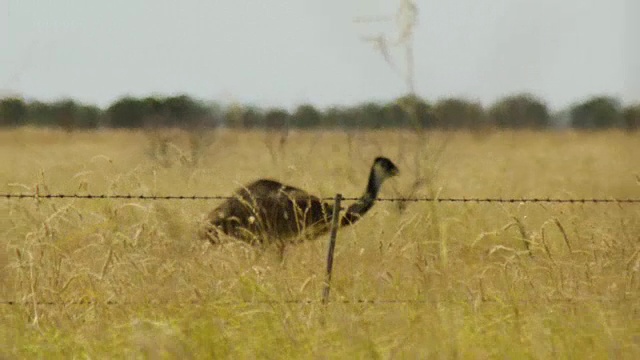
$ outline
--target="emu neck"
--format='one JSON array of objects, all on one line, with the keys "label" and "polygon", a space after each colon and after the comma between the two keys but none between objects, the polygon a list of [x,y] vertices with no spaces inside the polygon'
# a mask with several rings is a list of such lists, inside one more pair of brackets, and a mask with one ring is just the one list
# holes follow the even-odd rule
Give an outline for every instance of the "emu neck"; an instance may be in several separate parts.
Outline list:
[{"label": "emu neck", "polygon": [[346,209],[346,211],[341,220],[341,225],[349,225],[354,223],[360,219],[365,213],[369,211],[374,204],[375,200],[377,197],[383,179],[376,173],[375,168],[371,168],[369,177],[365,193],[353,204]]},{"label": "emu neck", "polygon": [[375,168],[372,168],[369,177],[365,193],[361,198],[361,200],[374,200],[378,195],[382,180],[375,170]]}]

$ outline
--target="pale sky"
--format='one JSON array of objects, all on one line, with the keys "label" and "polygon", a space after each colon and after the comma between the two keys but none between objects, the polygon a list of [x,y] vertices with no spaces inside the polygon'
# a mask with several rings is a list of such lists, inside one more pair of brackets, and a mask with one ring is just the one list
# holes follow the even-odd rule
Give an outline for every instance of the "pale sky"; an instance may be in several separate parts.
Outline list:
[{"label": "pale sky", "polygon": [[[305,101],[322,106],[334,104],[349,105],[364,101],[388,101],[407,92],[407,84],[364,37],[383,33],[394,39],[399,30],[393,22],[356,23],[355,18],[393,15],[401,0],[334,0],[312,1],[274,0],[193,0],[171,1],[112,0],[108,1],[82,0],[39,1],[33,0],[0,0],[0,95],[15,94],[47,101],[66,97],[103,106],[124,95],[144,96],[185,93],[207,101],[236,101],[263,106],[284,106],[289,108]],[[414,37],[415,84],[417,94],[431,101],[447,96],[458,96],[479,100],[487,104],[506,94],[523,91],[535,93],[557,109],[595,94],[612,94],[630,102],[640,100],[640,0],[423,0],[416,1],[419,12]],[[393,59],[401,71],[405,65],[401,48],[393,48]]]}]

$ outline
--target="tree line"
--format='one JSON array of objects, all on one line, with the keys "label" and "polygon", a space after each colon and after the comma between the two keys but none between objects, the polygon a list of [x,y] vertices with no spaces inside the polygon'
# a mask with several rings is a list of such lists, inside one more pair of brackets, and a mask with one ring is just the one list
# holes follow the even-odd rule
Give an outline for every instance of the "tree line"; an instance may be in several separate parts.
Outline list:
[{"label": "tree line", "polygon": [[139,98],[126,96],[115,101],[106,108],[102,108],[68,99],[51,102],[27,101],[19,97],[7,97],[0,99],[0,126],[7,127],[31,126],[60,127],[67,129],[124,128],[130,129],[158,127],[200,128],[214,127],[278,129],[285,128],[341,128],[378,129],[382,128],[465,129],[474,130],[492,128],[515,129],[539,129],[565,127],[594,130],[616,128],[635,130],[640,128],[640,103],[625,106],[617,98],[609,96],[595,96],[573,105],[563,111],[552,113],[544,101],[528,93],[505,96],[486,108],[478,102],[461,98],[445,98],[432,103],[411,94],[386,103],[367,102],[350,106],[337,106],[320,109],[309,104],[303,104],[291,111],[283,108],[263,108],[247,105],[235,104],[224,106],[195,99],[187,95]]}]

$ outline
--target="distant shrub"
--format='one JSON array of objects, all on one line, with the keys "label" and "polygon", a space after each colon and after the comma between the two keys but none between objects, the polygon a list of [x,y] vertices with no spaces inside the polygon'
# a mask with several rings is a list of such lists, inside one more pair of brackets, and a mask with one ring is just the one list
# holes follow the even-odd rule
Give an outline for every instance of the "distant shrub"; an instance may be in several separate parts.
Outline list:
[{"label": "distant shrub", "polygon": [[115,128],[138,128],[143,127],[145,120],[149,114],[149,102],[139,99],[127,96],[119,99],[112,104],[106,111],[109,125]]},{"label": "distant shrub", "polygon": [[270,129],[283,129],[288,127],[290,120],[290,115],[288,111],[284,109],[278,108],[274,108],[267,110],[264,116],[264,121],[263,126]]},{"label": "distant shrub", "polygon": [[483,107],[480,103],[457,98],[447,98],[436,102],[433,108],[433,112],[437,120],[437,127],[447,129],[459,129],[463,128],[474,129],[480,128],[485,126],[486,120]]},{"label": "distant shrub", "polygon": [[546,104],[535,96],[525,93],[505,97],[491,106],[488,113],[490,122],[494,125],[500,128],[505,128],[522,129],[527,128],[531,129],[544,128],[548,126],[550,122],[550,115]]},{"label": "distant shrub", "polygon": [[431,105],[415,95],[407,95],[399,98],[395,101],[406,114],[405,121],[408,121],[408,125],[416,129],[434,128],[436,125],[435,117],[431,114]]},{"label": "distant shrub", "polygon": [[621,127],[623,123],[622,107],[620,101],[612,97],[604,96],[594,97],[572,107],[570,111],[571,113],[571,124],[573,128],[588,129],[603,129],[608,128]]},{"label": "distant shrub", "polygon": [[640,103],[629,106],[625,108],[623,112],[624,122],[626,129],[630,131],[634,131],[640,129]]},{"label": "distant shrub", "polygon": [[0,126],[17,126],[24,125],[26,120],[28,111],[27,106],[23,99],[15,97],[6,98],[0,99]]},{"label": "distant shrub", "polygon": [[303,104],[298,106],[294,112],[291,117],[292,118],[291,125],[296,127],[307,128],[313,128],[321,126],[322,120],[322,115],[313,105],[307,104]]},{"label": "distant shrub", "polygon": [[252,128],[264,125],[264,115],[259,108],[252,106],[245,106],[238,104],[232,104],[231,106],[227,107],[224,113],[225,123],[232,128]]},{"label": "distant shrub", "polygon": [[599,96],[591,98],[551,115],[547,106],[542,100],[527,92],[503,97],[486,109],[479,102],[455,97],[441,99],[432,105],[416,95],[409,94],[388,102],[365,102],[348,106],[332,106],[322,110],[311,104],[301,104],[291,112],[283,108],[263,108],[239,103],[223,106],[215,102],[205,103],[186,95],[163,97],[154,96],[142,98],[127,96],[119,98],[104,110],[96,106],[83,104],[70,99],[64,99],[51,102],[32,101],[28,103],[17,97],[0,98],[0,126],[16,126],[27,125],[61,127],[69,130],[95,128],[99,127],[156,129],[167,127],[181,128],[190,131],[197,131],[222,125],[233,128],[244,129],[336,128],[349,129],[409,128],[418,131],[429,129],[470,129],[479,133],[489,128],[522,129],[543,129],[554,125],[558,127],[570,126],[583,129],[604,129],[621,126],[631,131],[640,128],[640,104],[624,107],[615,97]]},{"label": "distant shrub", "polygon": [[127,96],[119,99],[110,106],[106,111],[110,126],[118,128],[161,127],[169,127],[190,128],[198,126],[210,115],[210,111],[206,105],[185,95],[180,95],[171,97],[149,97],[142,99]]}]

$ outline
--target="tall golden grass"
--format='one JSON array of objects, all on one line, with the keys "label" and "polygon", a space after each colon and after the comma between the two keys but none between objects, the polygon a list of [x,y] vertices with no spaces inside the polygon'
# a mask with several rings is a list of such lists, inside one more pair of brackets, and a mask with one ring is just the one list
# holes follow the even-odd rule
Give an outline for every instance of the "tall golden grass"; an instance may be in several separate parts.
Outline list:
[{"label": "tall golden grass", "polygon": [[[257,251],[237,243],[218,248],[196,238],[199,222],[217,201],[58,200],[0,199],[0,301],[17,301],[15,305],[0,304],[0,358],[107,357],[188,358],[595,358],[640,359],[640,205],[598,204],[570,204],[378,203],[358,224],[339,230],[330,304],[321,305],[327,238],[289,247],[281,264],[275,251]],[[0,132],[0,192],[183,195],[226,195],[244,183],[259,177],[275,178],[324,196],[358,196],[364,190],[368,169],[375,155],[386,155],[399,165],[402,174],[384,185],[380,196],[623,198],[640,197],[640,138],[637,134],[552,132],[438,133],[380,132],[301,132],[282,134],[224,131],[193,133],[174,131],[159,133],[105,131],[68,133],[49,130],[21,129]],[[359,299],[375,300],[379,303],[358,303]]]}]

